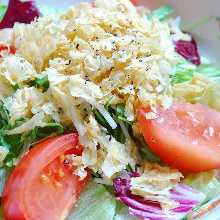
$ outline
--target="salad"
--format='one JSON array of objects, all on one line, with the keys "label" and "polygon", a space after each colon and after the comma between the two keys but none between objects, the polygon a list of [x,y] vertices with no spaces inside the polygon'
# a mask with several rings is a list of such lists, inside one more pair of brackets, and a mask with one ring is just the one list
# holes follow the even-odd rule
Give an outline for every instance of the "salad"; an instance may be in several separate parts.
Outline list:
[{"label": "salad", "polygon": [[6,220],[96,220],[132,220],[136,219],[165,220],[196,219],[208,211],[210,207],[218,206],[220,202],[217,197],[220,192],[220,185],[218,173],[220,166],[220,69],[199,54],[196,41],[191,34],[181,29],[179,19],[168,5],[151,12],[147,7],[138,6],[137,1],[122,0],[94,1],[73,6],[61,13],[43,15],[32,1],[10,0],[8,6],[0,5],[0,166],[0,178],[2,218]]}]

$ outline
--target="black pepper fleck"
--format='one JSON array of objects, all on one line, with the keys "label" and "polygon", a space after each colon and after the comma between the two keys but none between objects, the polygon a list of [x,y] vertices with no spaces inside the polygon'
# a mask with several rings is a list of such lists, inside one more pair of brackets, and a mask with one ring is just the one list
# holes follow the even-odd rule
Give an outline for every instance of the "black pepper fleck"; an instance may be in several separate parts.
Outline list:
[{"label": "black pepper fleck", "polygon": [[72,61],[70,59],[67,64],[66,62],[66,65],[70,65]]},{"label": "black pepper fleck", "polygon": [[96,146],[96,147],[98,151],[101,147],[99,142]]}]

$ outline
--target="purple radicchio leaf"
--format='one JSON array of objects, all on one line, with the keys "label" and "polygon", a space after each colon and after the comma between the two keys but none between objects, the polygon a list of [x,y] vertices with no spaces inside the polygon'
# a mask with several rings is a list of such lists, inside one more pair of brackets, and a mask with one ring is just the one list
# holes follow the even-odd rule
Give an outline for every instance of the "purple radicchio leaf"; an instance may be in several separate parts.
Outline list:
[{"label": "purple radicchio leaf", "polygon": [[24,1],[18,0],[9,0],[8,8],[1,22],[0,23],[0,29],[8,28],[12,28],[16,22],[29,24],[30,23],[36,18],[40,17],[40,13],[33,0]]},{"label": "purple radicchio leaf", "polygon": [[129,214],[137,217],[141,219],[158,220],[178,220],[182,218],[188,214],[191,210],[197,206],[203,201],[205,197],[203,193],[199,192],[184,184],[179,183],[177,186],[170,190],[169,198],[180,204],[177,208],[171,210],[168,213],[163,211],[159,203],[145,199],[141,196],[133,195],[130,190],[130,181],[131,177],[136,177],[141,176],[137,173],[133,173],[123,173],[119,178],[114,179],[113,184],[115,192],[116,198],[121,202],[129,207]]},{"label": "purple radicchio leaf", "polygon": [[196,65],[200,65],[201,63],[200,56],[198,50],[197,44],[195,40],[192,37],[191,41],[186,41],[182,40],[174,41],[175,49],[177,53],[178,53],[187,60],[192,63]]}]

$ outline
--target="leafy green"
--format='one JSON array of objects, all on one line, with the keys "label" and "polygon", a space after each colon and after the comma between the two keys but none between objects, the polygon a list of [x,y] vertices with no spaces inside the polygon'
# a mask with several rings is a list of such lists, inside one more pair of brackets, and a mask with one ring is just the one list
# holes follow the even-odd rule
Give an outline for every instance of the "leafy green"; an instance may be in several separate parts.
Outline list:
[{"label": "leafy green", "polygon": [[[121,203],[118,205],[117,205],[117,209],[116,214],[114,218],[114,220],[138,220],[137,218],[130,215],[129,216],[128,208],[129,207],[127,207]],[[119,202],[116,203],[118,204]]]},{"label": "leafy green", "polygon": [[152,151],[146,143],[143,137],[139,137],[139,138],[133,136],[133,138],[135,141],[138,147],[140,155],[141,156],[143,160],[147,160],[152,162],[161,163],[161,161],[159,157]]},{"label": "leafy green", "polygon": [[111,195],[105,188],[105,187],[96,183],[92,182],[86,187],[85,191],[81,193],[80,199],[77,203],[75,208],[72,211],[72,212],[67,219],[68,220],[95,220],[93,219],[102,220],[113,220],[114,218],[116,207],[116,201]]},{"label": "leafy green", "polygon": [[62,125],[57,123],[49,123],[44,127],[37,127],[33,130],[35,134],[36,139],[39,139],[47,137],[47,136],[56,135],[62,134],[64,131],[64,129]]},{"label": "leafy green", "polygon": [[[125,143],[126,140],[125,135],[122,130],[121,126],[122,122],[124,126],[127,127],[128,131],[132,131],[131,126],[133,122],[127,120],[127,119],[125,115],[125,108],[124,104],[117,104],[115,108],[113,109],[108,102],[105,106],[106,109],[111,115],[117,124],[117,125],[116,129],[112,129],[106,120],[102,115],[97,109],[93,109],[93,112],[98,123],[107,129],[108,133],[114,137],[115,139],[121,143]],[[146,159],[153,162],[160,162],[160,161],[159,157],[154,154],[151,150],[145,143],[145,141],[134,137],[132,133],[133,132],[130,132],[132,137],[135,141],[139,147],[140,153],[143,159]],[[128,170],[132,170],[130,166],[129,165],[125,168]]]},{"label": "leafy green", "polygon": [[185,60],[181,61],[183,62],[178,63],[174,69],[172,74],[171,77],[171,82],[174,84],[186,82],[191,80],[195,72],[197,67],[194,65]]},{"label": "leafy green", "polygon": [[215,196],[220,194],[220,183],[216,178],[216,171],[214,170],[210,170],[212,171],[198,173],[196,174],[190,174],[184,177],[184,183],[191,186],[196,189],[206,194],[206,201],[215,197]]},{"label": "leafy green", "polygon": [[188,62],[183,60],[175,67],[172,74],[171,75],[171,82],[174,84],[180,83],[187,82],[191,80],[195,74],[200,74],[208,78],[220,83],[220,68],[217,67],[213,64],[202,64],[198,66],[192,64]]},{"label": "leafy green", "polygon": [[36,87],[37,88],[41,89],[43,92],[47,91],[49,87],[49,82],[48,77],[46,74],[45,76],[37,78],[33,81],[32,80],[31,85]]},{"label": "leafy green", "polygon": [[126,126],[132,125],[133,122],[128,120],[125,115],[125,108],[124,104],[117,104],[116,106],[114,119],[119,123],[124,122]]},{"label": "leafy green", "polygon": [[210,78],[216,82],[220,83],[220,68],[219,68],[212,64],[201,64],[201,66],[200,64],[196,70],[196,72],[197,72],[209,78]]},{"label": "leafy green", "polygon": [[62,125],[55,123],[49,123],[44,127],[36,127],[30,131],[20,134],[11,135],[7,135],[3,133],[0,137],[1,138],[3,142],[3,146],[7,146],[9,150],[9,152],[5,159],[4,164],[6,169],[12,169],[14,165],[14,161],[18,158],[22,151],[33,143],[38,141],[49,136],[58,135],[63,133],[64,129]]},{"label": "leafy green", "polygon": [[4,169],[0,169],[0,198],[2,195],[4,186],[6,178],[6,171]]},{"label": "leafy green", "polygon": [[143,157],[149,161],[154,162],[160,162],[160,158],[155,154],[154,153],[145,143],[144,146],[140,147],[139,152],[140,150],[140,153],[142,156]]},{"label": "leafy green", "polygon": [[64,130],[63,126],[57,123],[52,122],[48,122],[45,127],[36,127],[30,131],[29,132],[25,132],[21,134],[9,135],[6,134],[5,130],[10,130],[21,125],[28,120],[23,118],[16,120],[13,124],[10,122],[10,118],[7,110],[4,106],[2,102],[0,102],[0,146],[6,146],[9,151],[4,161],[3,167],[9,170],[14,167],[14,162],[25,149],[35,142],[39,140],[49,136],[63,134]]},{"label": "leafy green", "polygon": [[9,115],[7,110],[4,106],[2,102],[0,102],[0,128],[4,127],[5,126],[9,123]]},{"label": "leafy green", "polygon": [[153,11],[151,15],[150,14],[149,18],[155,17],[159,19],[161,21],[165,20],[168,17],[172,14],[174,13],[174,9],[170,6],[166,5],[164,6],[159,8]]},{"label": "leafy green", "polygon": [[7,9],[7,5],[5,5],[1,4],[0,7],[0,20],[2,20],[2,18],[3,18],[5,14]]},{"label": "leafy green", "polygon": [[128,129],[132,124],[132,122],[127,120],[126,116],[125,115],[125,108],[124,104],[120,104],[116,105],[115,109],[113,108],[108,104],[106,105],[105,106],[106,110],[108,111],[113,118],[117,124],[117,127],[114,129],[111,128],[107,121],[97,109],[93,108],[93,110],[92,110],[98,123],[107,129],[108,134],[114,137],[117,141],[121,143],[125,143],[126,139],[121,127],[121,123],[123,123]]},{"label": "leafy green", "polygon": [[137,146],[139,146],[139,150],[140,154],[143,158],[148,160],[149,161],[153,162],[158,163],[160,162],[160,158],[149,148],[145,142],[143,142],[139,145]]}]

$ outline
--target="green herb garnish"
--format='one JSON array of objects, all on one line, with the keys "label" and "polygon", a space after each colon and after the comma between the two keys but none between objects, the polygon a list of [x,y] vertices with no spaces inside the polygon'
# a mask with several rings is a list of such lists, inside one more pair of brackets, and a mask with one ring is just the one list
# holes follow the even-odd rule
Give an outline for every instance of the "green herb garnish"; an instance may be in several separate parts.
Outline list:
[{"label": "green herb garnish", "polygon": [[49,82],[48,77],[47,75],[44,76],[40,78],[37,78],[33,81],[31,82],[31,86],[35,86],[35,87],[40,89],[44,92],[48,90],[49,86]]},{"label": "green herb garnish", "polygon": [[115,109],[108,104],[104,106],[106,107],[105,108],[110,114],[113,118],[117,124],[117,127],[114,129],[113,130],[106,120],[98,110],[94,108],[92,110],[98,123],[107,129],[108,134],[112,136],[119,142],[123,144],[124,144],[126,140],[125,135],[123,132],[120,124],[123,123],[128,129],[132,124],[132,122],[127,120],[126,116],[125,115],[125,108],[124,104],[120,104],[116,105]]}]

